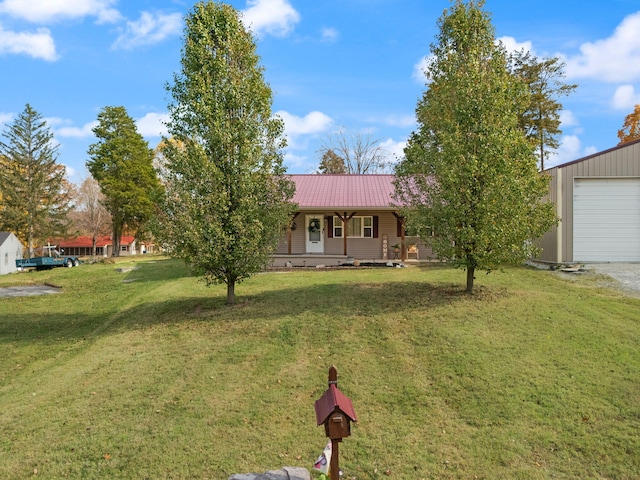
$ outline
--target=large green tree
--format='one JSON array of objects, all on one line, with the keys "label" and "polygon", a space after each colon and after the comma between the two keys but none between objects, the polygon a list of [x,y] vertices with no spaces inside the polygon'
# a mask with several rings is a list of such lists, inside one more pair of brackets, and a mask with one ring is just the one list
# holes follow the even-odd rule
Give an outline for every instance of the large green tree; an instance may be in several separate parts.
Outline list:
[{"label": "large green tree", "polygon": [[0,141],[0,156],[3,160],[0,170],[0,190],[2,197],[2,204],[0,208],[0,230],[8,230],[14,232],[28,247],[29,255],[33,257],[35,245],[46,241],[50,237],[65,235],[69,223],[67,215],[70,209],[70,185],[67,180],[65,167],[57,162],[57,146],[54,141],[53,134],[40,114],[28,104],[4,133],[5,141]]},{"label": "large green tree", "polygon": [[427,69],[427,88],[417,106],[418,130],[412,134],[405,152],[405,158],[396,167],[396,194],[409,227],[422,237],[439,257],[465,269],[467,273],[466,292],[473,293],[475,270],[490,270],[504,263],[518,262],[528,257],[534,249],[532,241],[548,230],[556,221],[551,203],[541,201],[548,188],[548,179],[539,173],[533,147],[519,125],[519,116],[529,101],[527,87],[509,71],[506,53],[496,42],[489,14],[483,10],[484,1],[463,2],[458,0],[440,17],[438,41],[432,45],[432,58]]},{"label": "large green tree", "polygon": [[121,106],[112,107],[107,106],[98,115],[98,124],[93,130],[98,142],[90,145],[88,152],[90,159],[86,164],[93,177],[99,184],[104,197],[104,204],[111,215],[114,255],[120,256],[120,237],[128,230],[137,237],[143,236],[156,210],[155,206],[163,188],[153,167],[154,152],[138,132],[134,121],[128,114],[125,108]]},{"label": "large green tree", "polygon": [[173,84],[166,86],[172,97],[169,107],[170,120],[168,126],[172,141],[163,142],[162,155],[166,193],[160,232],[164,245],[172,255],[182,258],[204,277],[207,283],[226,283],[228,304],[235,303],[235,285],[263,268],[274,250],[292,211],[293,183],[284,176],[282,149],[285,145],[282,120],[273,117],[271,111],[272,91],[265,81],[253,37],[242,24],[238,12],[228,5],[210,2],[199,2],[187,16],[180,71],[174,75]]},{"label": "large green tree", "polygon": [[520,126],[535,147],[535,151],[540,163],[540,171],[545,169],[545,159],[559,147],[559,138],[562,132],[560,128],[560,115],[562,108],[559,97],[568,95],[577,88],[577,84],[568,84],[563,81],[564,75],[564,63],[557,57],[539,58],[529,52],[521,51],[512,54],[510,60],[512,72],[527,85],[530,94],[525,109],[520,116]]}]

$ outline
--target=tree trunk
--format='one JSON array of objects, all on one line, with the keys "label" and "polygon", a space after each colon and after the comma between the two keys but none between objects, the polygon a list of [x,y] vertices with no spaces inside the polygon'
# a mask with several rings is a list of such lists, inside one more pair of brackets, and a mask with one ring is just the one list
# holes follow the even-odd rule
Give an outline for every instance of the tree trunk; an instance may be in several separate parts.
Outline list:
[{"label": "tree trunk", "polygon": [[113,237],[112,241],[113,245],[113,249],[112,256],[117,257],[121,256],[120,255],[120,245],[121,229],[117,226],[114,223],[113,232]]},{"label": "tree trunk", "polygon": [[467,266],[467,274],[466,289],[466,293],[469,294],[473,294],[474,278],[475,271],[475,267],[471,267]]},{"label": "tree trunk", "polygon": [[227,284],[227,302],[226,300],[227,305],[233,305],[235,302],[235,281],[229,281]]}]

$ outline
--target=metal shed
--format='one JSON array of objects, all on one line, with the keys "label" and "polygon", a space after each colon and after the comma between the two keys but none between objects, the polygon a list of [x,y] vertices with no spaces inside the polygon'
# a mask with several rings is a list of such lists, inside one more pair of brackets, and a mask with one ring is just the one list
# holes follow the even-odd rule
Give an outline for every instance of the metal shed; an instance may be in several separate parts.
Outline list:
[{"label": "metal shed", "polygon": [[546,170],[550,177],[550,198],[555,204],[560,223],[541,239],[543,251],[539,260],[557,263],[578,262],[640,262],[640,139]]}]

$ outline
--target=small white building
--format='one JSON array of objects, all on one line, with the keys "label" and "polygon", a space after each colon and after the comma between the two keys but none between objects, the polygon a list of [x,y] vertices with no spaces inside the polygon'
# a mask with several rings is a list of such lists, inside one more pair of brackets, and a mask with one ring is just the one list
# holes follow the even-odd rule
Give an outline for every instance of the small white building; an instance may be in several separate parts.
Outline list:
[{"label": "small white building", "polygon": [[15,260],[23,258],[23,251],[24,247],[18,238],[12,233],[4,231],[0,233],[0,275],[16,272],[18,271]]}]

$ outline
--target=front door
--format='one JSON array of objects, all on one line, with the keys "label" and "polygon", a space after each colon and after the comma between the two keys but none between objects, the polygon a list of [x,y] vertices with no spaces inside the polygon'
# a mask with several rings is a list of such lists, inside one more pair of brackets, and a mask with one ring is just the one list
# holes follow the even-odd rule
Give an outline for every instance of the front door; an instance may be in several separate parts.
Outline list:
[{"label": "front door", "polygon": [[306,215],[305,232],[306,230],[306,253],[324,253],[323,240],[323,215]]}]

